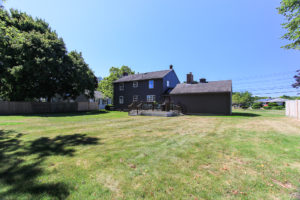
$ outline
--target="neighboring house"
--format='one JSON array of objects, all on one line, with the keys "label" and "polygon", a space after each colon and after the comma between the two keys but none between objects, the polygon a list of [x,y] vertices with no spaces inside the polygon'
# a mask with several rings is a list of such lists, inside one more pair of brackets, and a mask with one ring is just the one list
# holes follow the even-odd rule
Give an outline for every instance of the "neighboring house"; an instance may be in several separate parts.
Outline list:
[{"label": "neighboring house", "polygon": [[70,99],[68,100],[64,100],[59,97],[52,98],[51,102],[97,102],[99,106],[99,109],[105,109],[105,107],[106,105],[111,104],[111,99],[106,97],[99,91],[95,91],[94,94],[94,98],[89,98],[84,94],[82,94],[79,96],[74,100]]},{"label": "neighboring house", "polygon": [[169,70],[158,71],[138,74],[129,75],[125,74],[119,79],[114,82],[114,105],[115,109],[120,110],[128,109],[128,105],[135,101],[142,102],[140,101],[147,102],[154,102],[163,103],[167,97],[169,92],[180,82],[174,70],[172,64]]},{"label": "neighboring house", "polygon": [[200,79],[199,83],[194,81],[192,73],[187,74],[187,79],[186,83],[179,84],[170,92],[171,100],[173,103],[181,105],[183,108],[185,113],[193,113],[198,114],[202,113],[215,114],[221,114],[230,115],[232,112],[231,100],[232,100],[232,80],[219,81],[215,81],[207,82],[206,79]]},{"label": "neighboring house", "polygon": [[99,91],[95,91],[94,94],[94,99],[90,99],[85,96],[87,95],[81,95],[75,99],[75,102],[97,102],[99,106],[99,109],[105,109],[105,106],[109,104],[111,104],[111,99],[106,97]]},{"label": "neighboring house", "polygon": [[285,102],[289,100],[288,99],[276,98],[272,99],[272,98],[268,99],[260,99],[255,102],[258,102],[263,104],[263,106],[267,106],[269,102],[270,103],[276,103],[280,106],[285,106]]}]

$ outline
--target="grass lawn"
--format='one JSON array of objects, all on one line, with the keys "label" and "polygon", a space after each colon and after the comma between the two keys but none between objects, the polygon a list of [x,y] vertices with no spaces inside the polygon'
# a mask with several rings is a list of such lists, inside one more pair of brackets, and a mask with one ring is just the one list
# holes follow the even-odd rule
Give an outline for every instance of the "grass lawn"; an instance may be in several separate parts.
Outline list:
[{"label": "grass lawn", "polygon": [[282,111],[236,111],[233,116],[186,116],[169,118],[155,117],[131,117],[121,112],[103,112],[74,114],[23,116],[0,116],[0,199],[124,199],[249,199],[287,199],[296,198],[299,190],[300,168],[300,122],[289,118],[285,117]]}]

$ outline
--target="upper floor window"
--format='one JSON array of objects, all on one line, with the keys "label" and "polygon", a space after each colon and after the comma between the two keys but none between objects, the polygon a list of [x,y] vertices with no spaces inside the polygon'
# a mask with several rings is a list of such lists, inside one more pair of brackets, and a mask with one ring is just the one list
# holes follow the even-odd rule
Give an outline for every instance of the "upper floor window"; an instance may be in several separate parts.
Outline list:
[{"label": "upper floor window", "polygon": [[136,81],[133,82],[133,87],[136,88],[138,87],[138,82]]},{"label": "upper floor window", "polygon": [[166,84],[167,82],[167,87],[170,87],[170,81],[168,79],[167,81]]},{"label": "upper floor window", "polygon": [[153,89],[154,87],[154,80],[149,80],[149,89]]},{"label": "upper floor window", "polygon": [[120,83],[119,85],[119,89],[120,91],[124,91],[124,83]]},{"label": "upper floor window", "polygon": [[124,102],[124,97],[123,96],[119,96],[119,104],[123,104]]},{"label": "upper floor window", "polygon": [[147,95],[147,102],[154,102],[155,100],[155,95]]},{"label": "upper floor window", "polygon": [[138,100],[138,95],[134,95],[133,98],[133,102],[137,102]]}]

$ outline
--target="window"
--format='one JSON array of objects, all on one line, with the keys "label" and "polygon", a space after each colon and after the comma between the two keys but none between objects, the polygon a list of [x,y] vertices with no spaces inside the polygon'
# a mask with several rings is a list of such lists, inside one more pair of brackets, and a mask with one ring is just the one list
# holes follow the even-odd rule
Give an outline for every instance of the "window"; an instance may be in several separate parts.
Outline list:
[{"label": "window", "polygon": [[124,91],[124,83],[120,83],[119,85],[119,89],[120,91]]},{"label": "window", "polygon": [[138,95],[134,95],[133,98],[133,102],[137,102],[138,100]]},{"label": "window", "polygon": [[149,80],[149,89],[153,89],[154,87],[154,80]]},{"label": "window", "polygon": [[123,104],[124,102],[124,97],[123,96],[119,96],[119,104]]},{"label": "window", "polygon": [[138,87],[138,82],[136,81],[133,82],[133,87],[136,88]]},{"label": "window", "polygon": [[171,81],[167,80],[167,87],[170,87],[170,82]]},{"label": "window", "polygon": [[107,100],[105,99],[101,99],[102,103],[100,104],[105,105],[107,104]]},{"label": "window", "polygon": [[147,95],[147,102],[154,102],[155,100],[155,95]]}]

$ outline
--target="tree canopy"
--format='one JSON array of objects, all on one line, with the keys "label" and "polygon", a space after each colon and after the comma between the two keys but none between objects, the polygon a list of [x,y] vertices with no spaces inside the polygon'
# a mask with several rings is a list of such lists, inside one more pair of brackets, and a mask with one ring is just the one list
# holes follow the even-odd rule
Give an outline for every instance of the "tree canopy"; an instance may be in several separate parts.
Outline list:
[{"label": "tree canopy", "polygon": [[254,99],[254,98],[250,92],[246,91],[247,92],[237,92],[233,93],[232,98],[232,103],[236,105],[248,107],[253,103]]},{"label": "tree canopy", "polygon": [[102,92],[106,97],[113,98],[113,82],[122,77],[124,73],[130,74],[134,74],[135,72],[131,70],[131,68],[127,66],[123,66],[119,68],[115,67],[111,67],[109,71],[109,76],[102,79],[99,84],[98,89],[98,90]]},{"label": "tree canopy", "polygon": [[281,5],[278,9],[279,13],[283,15],[285,17],[286,21],[286,22],[282,24],[283,28],[284,28],[288,31],[281,37],[290,41],[291,41],[291,43],[287,45],[284,46],[284,48],[291,49],[296,49],[300,50],[300,1],[298,0],[281,0]]},{"label": "tree canopy", "polygon": [[296,83],[295,82],[292,86],[295,88],[300,88],[300,70],[297,70],[297,74],[294,76]]},{"label": "tree canopy", "polygon": [[25,13],[11,9],[10,12],[0,8],[0,98],[4,100],[13,101],[20,101],[44,98],[50,99],[56,95],[60,95],[63,99],[70,98],[75,98],[86,91],[90,91],[88,96],[93,97],[94,91],[97,87],[97,80],[93,73],[84,60],[81,53],[75,51],[67,52],[63,39],[58,37],[57,33],[51,29],[48,23],[40,19],[34,19]]}]

